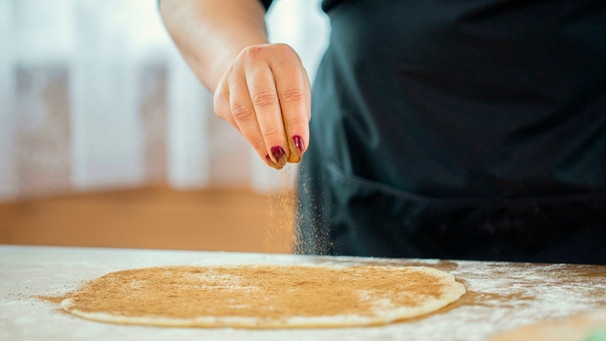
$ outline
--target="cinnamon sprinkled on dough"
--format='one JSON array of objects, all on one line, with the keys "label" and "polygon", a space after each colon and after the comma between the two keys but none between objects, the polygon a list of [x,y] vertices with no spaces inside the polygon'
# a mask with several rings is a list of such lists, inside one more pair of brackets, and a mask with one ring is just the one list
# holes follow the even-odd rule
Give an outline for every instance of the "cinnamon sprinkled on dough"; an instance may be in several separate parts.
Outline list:
[{"label": "cinnamon sprinkled on dough", "polygon": [[[101,313],[129,317],[152,317],[183,319],[194,319],[200,317],[231,317],[256,318],[260,321],[284,321],[289,318],[342,316],[347,315],[373,318],[391,310],[405,308],[415,309],[429,302],[447,299],[437,309],[457,299],[465,291],[451,276],[433,269],[417,267],[361,266],[339,267],[309,266],[249,265],[245,266],[205,267],[184,266],[147,268],[114,272],[87,283],[78,291],[64,295],[61,299],[71,299],[70,309],[86,313]],[[453,285],[458,290],[453,300],[452,292]]]}]

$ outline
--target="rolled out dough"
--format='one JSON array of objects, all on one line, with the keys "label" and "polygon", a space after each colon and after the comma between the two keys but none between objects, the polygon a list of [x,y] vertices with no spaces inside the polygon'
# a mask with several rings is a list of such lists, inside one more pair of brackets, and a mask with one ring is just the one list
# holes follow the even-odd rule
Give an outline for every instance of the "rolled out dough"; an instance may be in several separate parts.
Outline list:
[{"label": "rolled out dough", "polygon": [[460,298],[465,292],[465,287],[450,274],[428,267],[358,266],[345,266],[335,267],[312,265],[243,265],[239,266],[211,266],[205,267],[183,266],[146,268],[113,272],[85,284],[78,290],[64,296],[61,305],[66,311],[83,318],[105,322],[128,324],[180,327],[298,328],[362,326],[385,324],[434,312]]}]

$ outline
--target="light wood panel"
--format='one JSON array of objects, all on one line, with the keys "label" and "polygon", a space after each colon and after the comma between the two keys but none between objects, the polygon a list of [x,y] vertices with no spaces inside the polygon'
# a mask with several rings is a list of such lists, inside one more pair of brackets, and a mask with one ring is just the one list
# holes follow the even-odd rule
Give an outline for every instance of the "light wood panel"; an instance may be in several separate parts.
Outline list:
[{"label": "light wood panel", "polygon": [[9,203],[0,203],[0,243],[7,244],[145,248],[284,253],[292,252],[293,197],[291,193],[269,196],[260,195],[245,189],[214,189],[191,192],[181,192],[163,188],[147,188],[32,200]]}]

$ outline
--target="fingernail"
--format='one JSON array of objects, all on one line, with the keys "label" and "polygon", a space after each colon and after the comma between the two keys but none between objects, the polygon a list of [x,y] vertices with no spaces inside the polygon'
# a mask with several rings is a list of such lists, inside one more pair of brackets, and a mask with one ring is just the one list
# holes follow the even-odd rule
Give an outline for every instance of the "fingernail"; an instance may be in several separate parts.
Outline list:
[{"label": "fingernail", "polygon": [[296,135],[292,137],[292,138],[295,145],[299,151],[301,154],[305,148],[305,145],[302,138],[298,135]]},{"label": "fingernail", "polygon": [[286,155],[282,147],[278,146],[275,146],[271,148],[271,152],[273,156],[277,163],[280,163],[280,159],[282,158]]}]

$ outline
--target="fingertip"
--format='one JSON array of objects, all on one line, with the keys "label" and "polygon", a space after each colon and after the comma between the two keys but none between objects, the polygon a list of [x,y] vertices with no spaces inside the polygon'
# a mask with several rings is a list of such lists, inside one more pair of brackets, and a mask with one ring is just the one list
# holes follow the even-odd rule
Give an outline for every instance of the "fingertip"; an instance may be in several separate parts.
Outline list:
[{"label": "fingertip", "polygon": [[265,161],[267,165],[275,169],[281,169],[281,167],[277,167],[279,166],[273,161],[269,155],[268,153],[265,157]]},{"label": "fingertip", "polygon": [[281,169],[287,162],[287,161],[290,157],[281,146],[273,146],[271,149],[272,159],[277,166]]},{"label": "fingertip", "polygon": [[302,137],[298,135],[294,135],[289,142],[289,146],[291,151],[288,161],[292,163],[299,163],[302,158],[302,156],[305,150],[305,143]]}]

